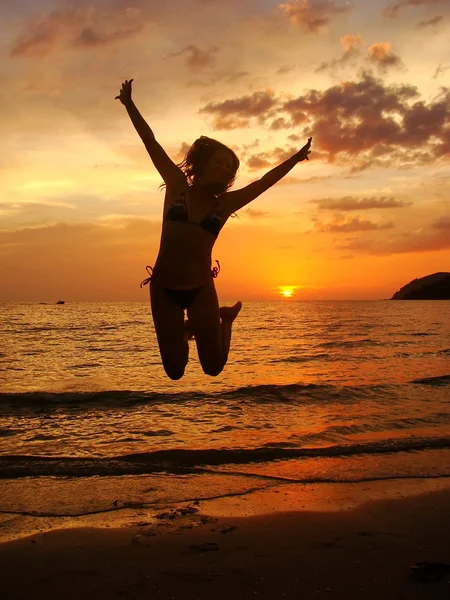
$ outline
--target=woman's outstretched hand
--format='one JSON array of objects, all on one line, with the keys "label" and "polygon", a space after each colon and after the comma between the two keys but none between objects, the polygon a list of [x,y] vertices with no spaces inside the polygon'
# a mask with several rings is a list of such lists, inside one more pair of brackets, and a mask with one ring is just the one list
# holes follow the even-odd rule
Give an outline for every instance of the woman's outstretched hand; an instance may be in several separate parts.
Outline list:
[{"label": "woman's outstretched hand", "polygon": [[123,83],[120,91],[118,96],[115,97],[115,99],[119,99],[123,105],[127,106],[126,105],[131,102],[132,86],[133,79],[129,80],[127,80]]},{"label": "woman's outstretched hand", "polygon": [[311,136],[308,140],[307,144],[298,152],[299,162],[305,160],[309,160],[308,155],[310,153],[310,149],[312,140]]}]

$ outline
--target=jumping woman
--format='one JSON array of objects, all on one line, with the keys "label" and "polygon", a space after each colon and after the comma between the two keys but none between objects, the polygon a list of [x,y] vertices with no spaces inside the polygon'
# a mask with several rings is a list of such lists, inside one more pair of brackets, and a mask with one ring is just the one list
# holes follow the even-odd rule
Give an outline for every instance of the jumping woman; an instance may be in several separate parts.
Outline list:
[{"label": "jumping woman", "polygon": [[[219,233],[230,216],[259,196],[286,175],[298,162],[308,159],[312,137],[300,151],[256,181],[239,190],[228,191],[233,185],[239,166],[239,159],[231,149],[216,140],[202,136],[193,143],[182,162],[178,165],[173,162],[155,138],[153,133],[132,100],[132,79],[124,82],[117,97],[125,107],[136,130],[143,142],[166,187],[164,204],[160,247],[156,262],[150,276],[142,284],[150,283],[151,308],[162,361],[166,374],[173,380],[179,380],[184,374],[189,352],[188,339],[194,336],[201,365],[206,374],[216,376],[222,371],[227,361],[231,338],[232,325],[242,306],[241,301],[230,307],[219,307],[214,281],[220,267],[212,268],[211,259],[213,247]],[[186,309],[188,320],[183,320]]]}]

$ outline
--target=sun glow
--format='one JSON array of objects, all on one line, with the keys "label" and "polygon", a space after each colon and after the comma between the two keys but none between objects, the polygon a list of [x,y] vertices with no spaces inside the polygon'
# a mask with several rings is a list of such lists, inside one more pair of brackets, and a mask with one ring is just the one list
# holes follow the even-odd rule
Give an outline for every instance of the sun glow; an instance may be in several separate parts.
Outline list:
[{"label": "sun glow", "polygon": [[294,295],[294,291],[297,286],[279,286],[278,288],[279,292],[283,297],[288,298],[292,297]]}]

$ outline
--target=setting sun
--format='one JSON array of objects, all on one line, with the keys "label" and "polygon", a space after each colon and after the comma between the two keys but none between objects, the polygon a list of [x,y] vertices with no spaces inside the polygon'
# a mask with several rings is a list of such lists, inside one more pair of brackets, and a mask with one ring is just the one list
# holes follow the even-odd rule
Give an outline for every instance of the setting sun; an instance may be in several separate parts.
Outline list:
[{"label": "setting sun", "polygon": [[283,297],[288,298],[292,297],[294,294],[294,290],[299,286],[279,286],[278,288],[279,292]]}]

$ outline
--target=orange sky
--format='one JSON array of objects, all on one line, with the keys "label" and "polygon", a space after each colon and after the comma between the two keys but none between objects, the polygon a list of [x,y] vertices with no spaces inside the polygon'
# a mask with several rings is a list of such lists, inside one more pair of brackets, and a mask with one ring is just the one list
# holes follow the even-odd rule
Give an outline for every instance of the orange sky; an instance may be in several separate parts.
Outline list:
[{"label": "orange sky", "polygon": [[147,264],[155,263],[164,191],[157,190],[161,181],[119,101],[113,101],[123,79],[134,78],[134,100],[168,153],[178,163],[194,139],[205,134],[230,146],[242,160],[235,188],[245,186],[297,151],[313,135],[313,153],[286,177],[227,223],[220,235],[213,256],[223,268],[216,282],[221,301],[280,299],[280,287],[291,287],[296,299],[375,299],[389,297],[412,278],[450,269],[450,63],[449,59],[450,7],[449,0],[393,0],[369,3],[365,0],[292,0],[282,3],[266,0],[181,0],[162,3],[158,0],[1,0],[0,13],[1,132],[0,171],[0,301],[147,300],[148,290],[138,288]]}]

